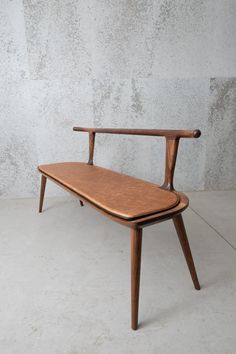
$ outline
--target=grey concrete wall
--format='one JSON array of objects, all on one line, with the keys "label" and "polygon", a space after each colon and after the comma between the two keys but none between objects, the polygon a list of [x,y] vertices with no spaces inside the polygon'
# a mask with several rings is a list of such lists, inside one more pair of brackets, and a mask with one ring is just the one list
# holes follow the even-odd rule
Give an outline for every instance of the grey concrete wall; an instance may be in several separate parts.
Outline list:
[{"label": "grey concrete wall", "polygon": [[[37,164],[61,161],[87,161],[87,134],[72,133],[73,125],[104,127],[127,127],[188,129],[199,128],[203,131],[200,140],[182,140],[176,170],[176,187],[184,190],[229,189],[236,187],[236,46],[236,0],[85,0],[1,0],[0,7],[0,197],[27,197],[38,193],[39,177],[36,170]],[[164,152],[162,139],[144,137],[98,136],[96,142],[95,163],[160,183],[163,176]],[[54,195],[60,194],[59,189],[49,186],[49,194]]]}]

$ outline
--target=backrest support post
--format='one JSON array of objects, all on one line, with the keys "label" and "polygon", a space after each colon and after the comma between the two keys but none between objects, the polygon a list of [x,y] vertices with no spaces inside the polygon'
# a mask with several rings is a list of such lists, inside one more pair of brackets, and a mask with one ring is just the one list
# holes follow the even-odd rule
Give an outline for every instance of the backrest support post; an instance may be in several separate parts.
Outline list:
[{"label": "backrest support post", "polygon": [[176,162],[178,149],[179,141],[179,137],[174,136],[172,137],[166,137],[166,147],[165,176],[164,183],[161,187],[164,189],[172,191],[173,190],[174,190],[173,182],[175,166]]},{"label": "backrest support post", "polygon": [[89,132],[89,158],[88,163],[89,165],[93,165],[94,148],[95,138],[95,132]]}]

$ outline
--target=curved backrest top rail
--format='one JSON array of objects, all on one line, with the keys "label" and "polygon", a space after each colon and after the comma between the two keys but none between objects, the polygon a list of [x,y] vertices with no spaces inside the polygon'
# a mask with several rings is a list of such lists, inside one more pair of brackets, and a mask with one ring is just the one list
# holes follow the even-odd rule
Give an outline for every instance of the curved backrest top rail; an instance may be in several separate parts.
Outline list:
[{"label": "curved backrest top rail", "polygon": [[143,129],[121,128],[94,128],[78,127],[74,127],[73,130],[76,131],[94,133],[118,134],[133,135],[159,136],[178,138],[199,138],[201,134],[201,131],[197,129],[193,130],[170,130],[148,129]]}]

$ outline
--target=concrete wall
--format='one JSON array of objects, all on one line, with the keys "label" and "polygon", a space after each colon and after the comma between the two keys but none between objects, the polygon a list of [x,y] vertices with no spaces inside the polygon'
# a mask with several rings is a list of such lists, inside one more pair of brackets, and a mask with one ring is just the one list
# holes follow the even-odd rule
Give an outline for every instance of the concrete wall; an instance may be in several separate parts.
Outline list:
[{"label": "concrete wall", "polygon": [[[26,197],[38,194],[39,178],[36,170],[37,164],[58,161],[87,161],[87,134],[72,133],[73,125],[105,127],[127,127],[188,129],[199,128],[203,131],[200,140],[182,140],[176,170],[176,187],[183,190],[230,189],[236,186],[236,0],[230,0],[72,0],[1,0],[0,7],[0,197]],[[96,141],[95,162],[129,174],[161,183],[164,158],[163,139],[143,137],[98,136]],[[55,195],[62,193],[58,189],[50,186],[48,194]]]}]

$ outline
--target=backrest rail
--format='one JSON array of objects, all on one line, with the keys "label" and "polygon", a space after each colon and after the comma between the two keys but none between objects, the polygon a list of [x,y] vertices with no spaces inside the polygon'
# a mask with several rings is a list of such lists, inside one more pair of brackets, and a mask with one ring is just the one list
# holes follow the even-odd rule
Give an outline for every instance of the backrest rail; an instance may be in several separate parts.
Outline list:
[{"label": "backrest rail", "polygon": [[161,136],[166,138],[166,151],[165,172],[164,184],[160,187],[167,190],[174,190],[173,181],[176,162],[179,142],[180,138],[197,138],[201,136],[201,131],[197,129],[195,130],[169,130],[147,129],[137,129],[115,128],[92,128],[78,127],[74,127],[72,130],[82,132],[89,132],[89,157],[88,164],[93,165],[94,148],[95,138],[95,133],[116,134],[134,135],[153,136]]},{"label": "backrest rail", "polygon": [[168,130],[150,129],[146,129],[114,128],[92,128],[78,127],[74,127],[73,130],[75,131],[96,133],[115,134],[136,135],[157,136],[173,137],[186,138],[196,138],[200,137],[201,133],[199,129],[191,130]]}]

